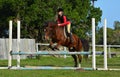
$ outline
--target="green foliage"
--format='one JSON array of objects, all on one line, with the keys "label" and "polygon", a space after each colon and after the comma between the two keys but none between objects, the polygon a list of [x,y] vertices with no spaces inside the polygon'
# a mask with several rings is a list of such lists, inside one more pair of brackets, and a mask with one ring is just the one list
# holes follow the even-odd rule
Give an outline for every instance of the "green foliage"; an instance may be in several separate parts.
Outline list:
[{"label": "green foliage", "polygon": [[[91,18],[94,17],[96,18],[96,26],[101,19],[102,12],[100,8],[93,7],[90,2],[90,0],[0,0],[0,15],[1,19],[0,20],[0,25],[1,33],[6,29],[8,29],[8,21],[11,20],[13,20],[15,24],[16,22],[16,20],[20,20],[22,25],[21,26],[21,37],[24,38],[33,38],[37,40],[35,41],[40,41],[42,40],[42,36],[43,32],[42,27],[45,21],[49,21],[47,20],[53,21],[55,20],[56,10],[58,7],[62,7],[64,10],[64,14],[68,16],[72,23],[72,31],[80,37],[82,38],[86,38],[87,37],[86,33],[90,34],[91,32]],[[15,35],[12,37],[16,37],[16,29],[14,29],[13,35]],[[1,37],[3,36],[0,33]],[[15,26],[14,26],[15,28],[17,27]]]},{"label": "green foliage", "polygon": [[118,21],[114,21],[114,26],[115,30],[120,30],[120,22]]},{"label": "green foliage", "polygon": [[[107,28],[107,44],[110,45],[120,45],[120,30],[118,28],[117,30],[115,29]],[[96,44],[103,44],[103,40],[104,42],[103,37],[103,27],[99,29],[98,29],[96,33]]]},{"label": "green foliage", "polygon": [[[115,40],[114,39],[113,34],[114,36],[114,30],[110,28],[107,28],[107,44],[109,45],[113,44]],[[102,27],[97,31],[96,36],[96,44],[101,44],[102,45],[104,40],[103,39],[103,27]]]},{"label": "green foliage", "polygon": [[107,28],[107,42],[109,45],[113,44],[115,40],[113,36],[114,36],[114,30],[109,28]]},{"label": "green foliage", "polygon": [[111,40],[114,40],[114,44],[120,45],[120,30],[115,30],[113,35],[113,39]]}]

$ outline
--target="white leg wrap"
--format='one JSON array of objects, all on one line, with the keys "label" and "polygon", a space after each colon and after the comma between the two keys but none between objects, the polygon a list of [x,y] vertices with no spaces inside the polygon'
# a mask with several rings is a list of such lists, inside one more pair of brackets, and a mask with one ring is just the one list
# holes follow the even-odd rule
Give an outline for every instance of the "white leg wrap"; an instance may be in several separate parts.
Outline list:
[{"label": "white leg wrap", "polygon": [[81,68],[81,64],[79,62],[78,67]]}]

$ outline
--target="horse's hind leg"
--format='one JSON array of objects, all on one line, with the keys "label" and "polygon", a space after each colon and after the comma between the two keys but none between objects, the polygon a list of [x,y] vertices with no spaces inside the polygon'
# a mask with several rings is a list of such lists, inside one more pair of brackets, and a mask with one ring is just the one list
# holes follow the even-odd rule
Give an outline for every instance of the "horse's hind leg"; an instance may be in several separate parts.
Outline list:
[{"label": "horse's hind leg", "polygon": [[[76,55],[70,55],[73,57],[74,61],[74,67],[77,67],[78,66],[77,57]],[[69,48],[70,53],[71,52],[74,52],[76,50],[74,48],[72,49]]]},{"label": "horse's hind leg", "polygon": [[72,55],[73,58],[75,63],[74,67],[77,67],[77,56],[76,55]]},{"label": "horse's hind leg", "polygon": [[78,65],[79,69],[81,66],[82,56],[80,55],[78,55],[79,64]]}]

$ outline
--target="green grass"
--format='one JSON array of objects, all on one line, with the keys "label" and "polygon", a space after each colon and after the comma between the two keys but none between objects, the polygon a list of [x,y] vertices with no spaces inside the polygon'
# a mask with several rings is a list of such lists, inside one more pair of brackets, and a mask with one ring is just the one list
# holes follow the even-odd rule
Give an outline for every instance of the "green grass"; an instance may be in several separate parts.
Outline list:
[{"label": "green grass", "polygon": [[120,77],[120,71],[82,71],[68,70],[0,70],[0,77]]},{"label": "green grass", "polygon": [[[77,70],[0,70],[0,77],[120,77],[120,71],[87,71],[81,70],[83,71]],[[49,66],[47,65],[52,66],[72,66],[74,65],[73,60],[71,57],[65,58],[67,59],[62,58],[50,57],[42,57],[44,56],[40,57],[40,59],[29,59],[21,60],[21,66],[29,66],[27,65],[31,66],[29,65],[34,66]],[[111,68],[120,68],[120,57],[115,57],[111,59],[108,59],[108,67]],[[103,56],[99,56],[98,58],[97,56],[97,67],[103,67]],[[84,60],[83,59],[82,66],[83,67],[89,67],[93,66],[91,64],[91,57],[87,62]],[[7,66],[7,60],[0,60],[0,66]],[[13,60],[13,65],[16,65],[16,60]]]}]

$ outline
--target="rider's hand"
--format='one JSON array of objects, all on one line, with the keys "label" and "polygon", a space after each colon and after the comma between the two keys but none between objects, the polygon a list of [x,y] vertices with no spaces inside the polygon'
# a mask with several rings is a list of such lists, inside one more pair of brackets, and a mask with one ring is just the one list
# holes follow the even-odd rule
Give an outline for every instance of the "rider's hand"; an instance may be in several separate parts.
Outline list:
[{"label": "rider's hand", "polygon": [[61,24],[58,24],[58,26],[61,26]]}]

